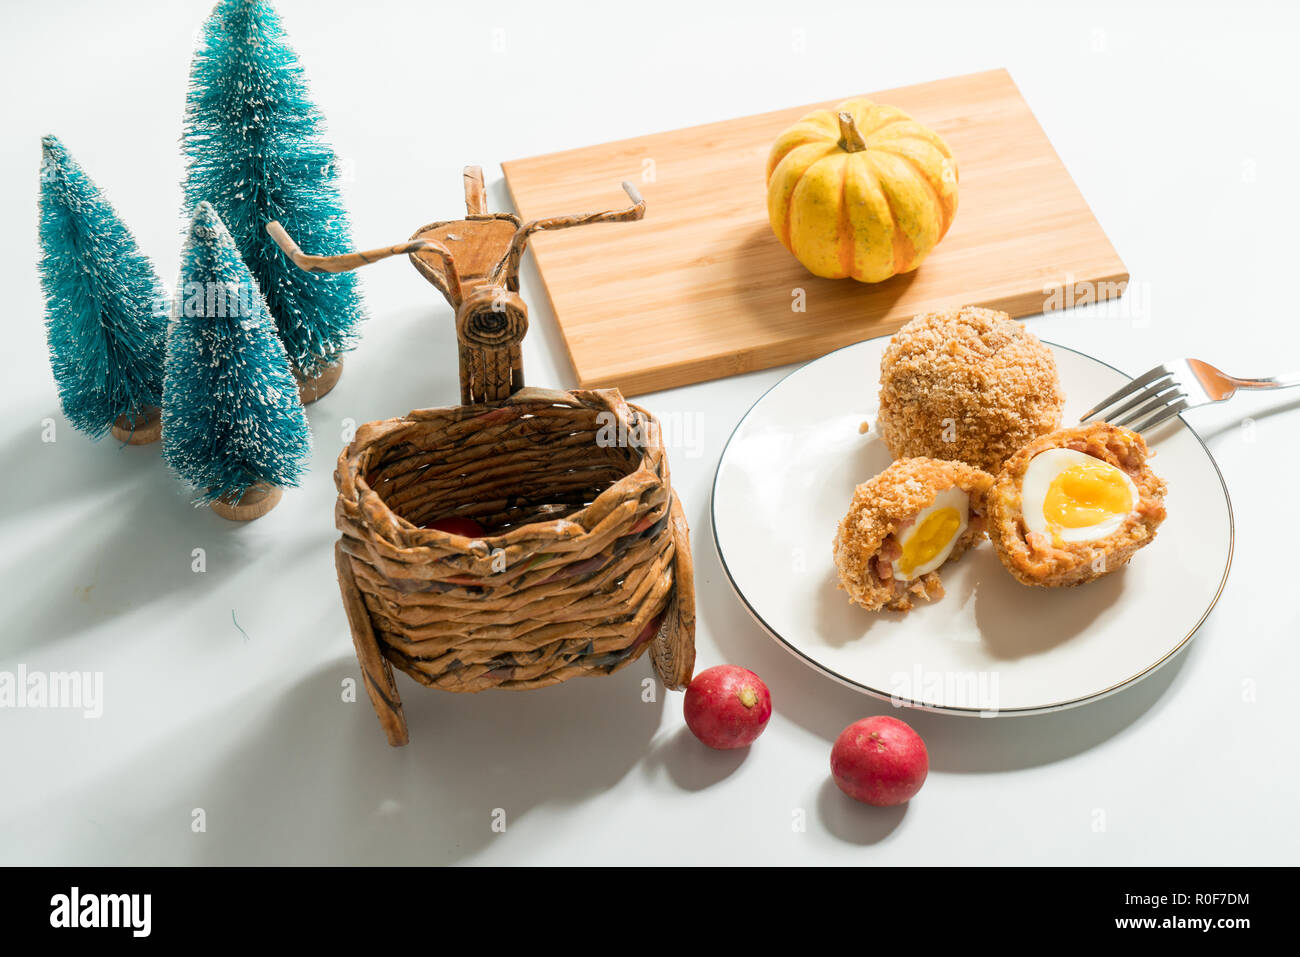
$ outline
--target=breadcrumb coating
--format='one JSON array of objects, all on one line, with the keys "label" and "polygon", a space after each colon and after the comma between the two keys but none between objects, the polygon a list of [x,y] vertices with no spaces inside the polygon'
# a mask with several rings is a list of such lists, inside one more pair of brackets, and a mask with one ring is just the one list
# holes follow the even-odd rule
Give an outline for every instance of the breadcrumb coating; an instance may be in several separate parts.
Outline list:
[{"label": "breadcrumb coating", "polygon": [[880,434],[895,458],[923,456],[962,461],[992,473],[1025,444],[1060,427],[1064,398],[1052,353],[1034,335],[1002,311],[966,306],[954,312],[918,314],[894,335],[882,358],[878,422]]},{"label": "breadcrumb coating", "polygon": [[[1026,445],[1008,461],[997,476],[988,497],[988,534],[999,560],[1023,584],[1047,587],[1073,586],[1100,578],[1126,565],[1137,550],[1150,543],[1167,514],[1163,502],[1167,485],[1147,467],[1148,448],[1140,435],[1125,428],[1097,422],[1048,434]],[[1022,482],[1030,461],[1039,453],[1052,448],[1066,448],[1089,454],[1123,470],[1135,482],[1140,498],[1122,526],[1106,538],[1089,542],[1054,542],[1040,534],[1027,534],[1022,515]]]},{"label": "breadcrumb coating", "polygon": [[992,476],[965,463],[917,457],[898,460],[874,477],[856,487],[850,508],[838,527],[832,547],[842,589],[847,592],[851,601],[870,611],[885,609],[908,612],[913,606],[913,599],[938,600],[944,594],[937,569],[908,582],[893,578],[889,563],[896,557],[898,531],[935,500],[938,494],[956,485],[970,497],[971,515],[967,529],[961,534],[945,564],[956,560],[984,534],[985,498],[993,482]]}]

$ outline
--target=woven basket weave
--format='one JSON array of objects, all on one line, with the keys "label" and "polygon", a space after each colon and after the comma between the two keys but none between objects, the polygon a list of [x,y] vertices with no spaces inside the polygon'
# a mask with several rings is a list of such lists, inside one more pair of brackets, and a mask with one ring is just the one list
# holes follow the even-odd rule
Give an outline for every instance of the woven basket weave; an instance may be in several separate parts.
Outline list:
[{"label": "woven basket weave", "polygon": [[[336,525],[343,534],[335,549],[339,584],[366,686],[391,745],[406,744],[409,735],[393,673],[394,666],[426,686],[457,692],[543,687],[583,675],[607,675],[651,650],[655,668],[669,689],[687,685],[694,665],[694,585],[687,524],[672,489],[657,420],[613,390],[563,392],[524,388],[521,343],[528,329],[527,307],[519,294],[518,270],[530,234],[598,223],[639,221],[646,203],[630,182],[622,185],[632,205],[619,209],[522,221],[512,213],[488,213],[482,169],[467,166],[463,175],[467,218],[424,225],[408,241],[380,249],[323,256],[305,254],[279,222],[267,223],[267,231],[292,262],[312,274],[347,271],[404,254],[455,310],[462,406],[426,410],[362,426],[338,459]],[[486,532],[476,539],[424,526],[449,518],[474,519]]]},{"label": "woven basket weave", "polygon": [[[391,670],[394,666],[424,685],[451,691],[537,688],[581,675],[612,673],[651,649],[656,669],[669,689],[685,686],[693,669],[694,598],[688,527],[671,487],[657,420],[613,390],[561,392],[525,388],[502,402],[412,412],[405,417],[364,425],[338,459],[336,524],[343,534],[336,551],[340,582],[368,689],[392,744],[406,743],[406,727]],[[474,519],[492,532],[478,540],[420,526],[451,516]]]}]

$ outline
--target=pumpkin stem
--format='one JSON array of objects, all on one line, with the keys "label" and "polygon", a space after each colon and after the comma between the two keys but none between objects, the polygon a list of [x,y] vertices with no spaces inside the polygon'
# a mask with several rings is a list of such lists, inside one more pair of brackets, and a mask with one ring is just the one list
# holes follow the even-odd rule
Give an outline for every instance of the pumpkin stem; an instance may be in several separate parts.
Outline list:
[{"label": "pumpkin stem", "polygon": [[859,131],[851,114],[847,112],[838,112],[838,117],[841,134],[838,146],[847,152],[854,152],[866,150],[866,142]]}]

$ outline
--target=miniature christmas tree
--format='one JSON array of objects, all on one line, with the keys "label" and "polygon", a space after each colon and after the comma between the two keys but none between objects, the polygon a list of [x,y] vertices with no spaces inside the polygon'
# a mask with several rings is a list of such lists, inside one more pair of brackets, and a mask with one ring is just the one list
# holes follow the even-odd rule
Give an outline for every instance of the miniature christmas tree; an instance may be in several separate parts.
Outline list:
[{"label": "miniature christmas tree", "polygon": [[52,367],[64,413],[74,427],[97,439],[111,429],[117,437],[136,445],[158,440],[158,407],[161,401],[167,296],[150,262],[138,249],[134,239],[115,211],[56,137],[43,137],[39,208],[41,248],[40,274],[47,306],[46,327]]},{"label": "miniature christmas tree", "polygon": [[289,364],[261,294],[222,221],[210,204],[201,202],[193,214],[189,237],[182,254],[181,273],[168,332],[163,412],[163,446],[166,462],[220,514],[230,518],[254,518],[273,507],[283,486],[296,486],[310,450],[309,427]]},{"label": "miniature christmas tree", "polygon": [[282,342],[308,399],[317,397],[309,380],[336,378],[342,352],[351,347],[354,330],[363,313],[354,275],[307,275],[284,257],[265,232],[267,222],[277,220],[306,247],[323,255],[351,250],[350,229],[337,184],[338,162],[331,148],[323,142],[321,114],[309,99],[304,73],[287,42],[276,11],[264,0],[220,0],[204,27],[191,69],[183,143],[188,162],[185,190],[186,209],[207,200],[216,208],[264,295]]}]

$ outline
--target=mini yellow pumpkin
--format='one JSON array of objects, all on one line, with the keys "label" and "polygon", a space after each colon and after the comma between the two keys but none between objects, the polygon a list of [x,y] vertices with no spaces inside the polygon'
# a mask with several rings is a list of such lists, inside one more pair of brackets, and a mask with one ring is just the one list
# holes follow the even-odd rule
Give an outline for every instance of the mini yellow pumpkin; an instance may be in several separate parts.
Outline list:
[{"label": "mini yellow pumpkin", "polygon": [[769,219],[778,238],[803,265],[817,276],[875,282],[916,269],[948,231],[957,208],[958,172],[951,150],[940,136],[899,109],[860,98],[845,101],[835,109],[810,112],[782,134],[772,147],[767,166]]}]

